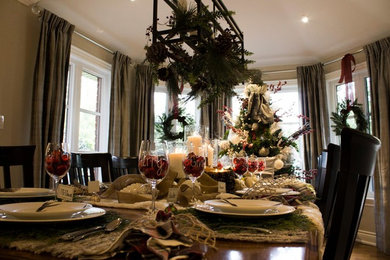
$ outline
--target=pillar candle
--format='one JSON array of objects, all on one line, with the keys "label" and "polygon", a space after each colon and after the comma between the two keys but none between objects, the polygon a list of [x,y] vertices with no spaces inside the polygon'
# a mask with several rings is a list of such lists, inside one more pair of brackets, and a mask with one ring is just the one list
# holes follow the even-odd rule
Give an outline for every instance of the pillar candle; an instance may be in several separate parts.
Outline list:
[{"label": "pillar candle", "polygon": [[202,137],[199,135],[194,135],[192,136],[188,136],[188,143],[191,143],[193,147],[194,150],[193,150],[196,155],[199,155],[199,149],[202,145]]},{"label": "pillar candle", "polygon": [[173,153],[169,153],[168,158],[169,156],[169,171],[173,171],[178,173],[177,178],[185,178],[185,174],[183,170],[182,162],[185,156],[185,153],[183,152],[175,152]]}]

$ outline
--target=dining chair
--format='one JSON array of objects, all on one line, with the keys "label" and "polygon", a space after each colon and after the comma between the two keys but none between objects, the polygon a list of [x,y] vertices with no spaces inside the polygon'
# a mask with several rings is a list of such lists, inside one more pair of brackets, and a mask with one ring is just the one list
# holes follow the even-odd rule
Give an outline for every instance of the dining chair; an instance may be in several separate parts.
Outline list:
[{"label": "dining chair", "polygon": [[326,173],[327,159],[327,154],[328,156],[327,150],[323,150],[321,154],[318,157],[318,162],[317,173],[315,177],[315,187],[317,199],[316,202],[317,206],[322,200],[323,191]]},{"label": "dining chair", "polygon": [[[34,187],[33,168],[34,154],[36,146],[34,145],[28,145],[24,146],[0,146],[0,166],[3,166],[4,186],[6,188],[11,188],[11,166],[22,166],[23,172],[23,187]],[[18,172],[13,170],[12,172]]]},{"label": "dining chair", "polygon": [[365,200],[371,177],[375,168],[377,153],[381,145],[380,140],[375,137],[350,128],[344,128],[341,133],[341,146],[340,169],[338,176],[336,197],[334,203],[334,209],[332,215],[331,224],[323,258],[325,260],[334,260],[349,259],[354,244],[364,205]]},{"label": "dining chair", "polygon": [[329,222],[334,203],[336,187],[337,178],[339,170],[340,164],[340,146],[332,143],[327,146],[327,154],[326,171],[323,189],[320,203],[318,205],[323,217],[325,233],[326,237],[328,233]]},{"label": "dining chair", "polygon": [[88,185],[88,182],[97,180],[100,174],[102,182],[110,182],[113,180],[111,175],[112,173],[112,157],[110,153],[71,153],[72,160],[68,175],[63,178],[63,184],[72,184],[76,180],[82,185]]},{"label": "dining chair", "polygon": [[113,180],[123,175],[130,174],[138,174],[138,157],[122,157],[112,156],[112,163],[113,169],[112,174]]}]

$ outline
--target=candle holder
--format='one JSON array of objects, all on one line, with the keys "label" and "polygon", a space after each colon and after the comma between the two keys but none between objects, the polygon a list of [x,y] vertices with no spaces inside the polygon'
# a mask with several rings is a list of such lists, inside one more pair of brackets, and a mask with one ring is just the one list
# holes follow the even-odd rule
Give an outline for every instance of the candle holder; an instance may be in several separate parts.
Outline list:
[{"label": "candle holder", "polygon": [[210,167],[206,167],[205,169],[205,173],[215,180],[219,182],[224,182],[226,185],[226,192],[229,193],[234,194],[235,190],[235,173],[230,169],[221,169]]}]

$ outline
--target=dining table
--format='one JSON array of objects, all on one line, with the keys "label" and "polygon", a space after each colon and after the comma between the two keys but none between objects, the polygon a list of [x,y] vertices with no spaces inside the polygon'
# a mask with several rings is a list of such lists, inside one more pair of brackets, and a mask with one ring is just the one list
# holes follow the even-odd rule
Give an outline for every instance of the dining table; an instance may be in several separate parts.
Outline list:
[{"label": "dining table", "polygon": [[[53,236],[54,237],[61,233],[61,229],[68,230],[80,229],[101,222],[108,222],[108,216],[121,217],[127,224],[126,228],[131,230],[133,224],[138,221],[146,218],[147,212],[147,207],[134,207],[135,204],[121,203],[114,200],[110,200],[106,203],[104,201],[89,201],[93,206],[104,210],[107,214],[98,218],[75,221],[70,224],[58,222],[54,223],[27,223],[0,221],[0,230],[6,230],[5,233],[0,231],[0,259],[70,259],[52,252],[49,253],[45,250],[39,251],[39,245],[34,245],[34,250],[23,245],[24,233],[29,235],[30,240],[32,232],[51,232],[50,230],[58,230],[58,234],[54,231]],[[217,236],[214,245],[210,245],[210,243],[197,243],[192,248],[201,253],[202,259],[292,259],[312,259],[314,260],[321,259],[322,239],[323,234],[319,228],[311,228],[305,232],[303,240],[286,239],[285,241],[272,239],[272,234],[268,235],[271,239],[252,241],[250,237],[247,239],[235,239],[228,236]],[[245,230],[245,221],[251,222],[256,221],[252,218],[248,219],[244,218],[234,218],[230,220],[228,216],[218,216],[234,223],[236,221]],[[192,208],[183,210],[188,210],[198,216],[201,221],[214,218],[214,215],[196,211]],[[127,254],[123,251],[112,255],[107,258],[111,259],[125,259]],[[316,214],[320,214],[318,208],[313,206],[309,209]],[[53,246],[60,242],[54,238]],[[94,259],[83,256],[82,259]],[[257,219],[261,223],[264,219]],[[298,215],[299,210],[293,214]],[[130,232],[127,237],[132,236]],[[0,204],[5,202],[0,200]],[[12,234],[7,238],[7,234]],[[78,256],[71,256],[78,258]]]}]

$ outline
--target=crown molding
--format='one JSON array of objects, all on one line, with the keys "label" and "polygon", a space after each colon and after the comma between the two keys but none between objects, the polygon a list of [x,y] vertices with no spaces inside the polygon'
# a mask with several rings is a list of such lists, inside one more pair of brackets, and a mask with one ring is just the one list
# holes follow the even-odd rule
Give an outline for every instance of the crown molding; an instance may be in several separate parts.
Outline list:
[{"label": "crown molding", "polygon": [[19,2],[27,6],[31,6],[37,3],[38,2],[40,1],[38,0],[16,0]]}]

